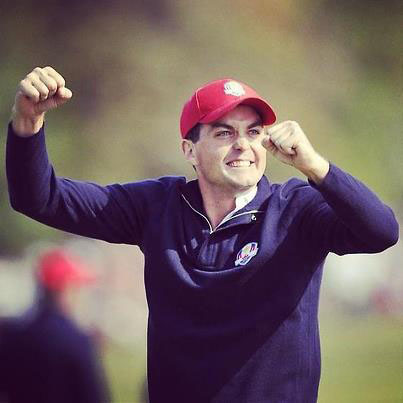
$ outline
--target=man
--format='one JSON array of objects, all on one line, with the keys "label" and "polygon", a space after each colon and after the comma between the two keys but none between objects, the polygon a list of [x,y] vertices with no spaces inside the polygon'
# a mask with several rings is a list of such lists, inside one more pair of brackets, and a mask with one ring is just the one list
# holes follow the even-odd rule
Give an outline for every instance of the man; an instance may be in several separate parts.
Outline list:
[{"label": "man", "polygon": [[[318,155],[297,123],[288,121],[266,128],[276,120],[272,107],[247,85],[228,79],[214,81],[198,89],[183,108],[180,124],[184,156],[195,168],[197,180],[187,182],[183,177],[166,177],[134,183],[101,186],[56,177],[46,153],[43,124],[45,112],[66,102],[72,95],[62,76],[50,67],[36,69],[20,83],[9,128],[7,151],[7,171],[11,204],[15,209],[41,222],[66,231],[107,241],[139,245],[145,256],[145,282],[149,311],[148,334],[148,381],[151,402],[274,402],[307,403],[316,401],[320,374],[320,355],[317,313],[322,268],[327,253],[373,253],[382,251],[398,241],[398,225],[393,214],[365,185]],[[267,149],[282,162],[292,165],[306,176],[309,182],[293,178],[283,184],[271,184],[264,175]]]},{"label": "man", "polygon": [[3,319],[0,323],[0,401],[10,403],[89,403],[104,403],[109,401],[105,377],[91,340],[70,318],[71,291],[75,288],[86,284],[93,279],[81,262],[59,249],[52,249],[40,256],[36,273],[37,291],[35,304],[20,317]]}]

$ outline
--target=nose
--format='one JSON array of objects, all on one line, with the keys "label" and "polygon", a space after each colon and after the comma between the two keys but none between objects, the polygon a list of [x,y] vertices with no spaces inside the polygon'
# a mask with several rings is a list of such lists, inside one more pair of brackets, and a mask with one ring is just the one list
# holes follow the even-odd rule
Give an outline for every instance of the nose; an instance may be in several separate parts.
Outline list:
[{"label": "nose", "polygon": [[234,149],[241,151],[243,151],[249,148],[249,143],[248,139],[244,136],[238,135],[235,140],[233,145]]}]

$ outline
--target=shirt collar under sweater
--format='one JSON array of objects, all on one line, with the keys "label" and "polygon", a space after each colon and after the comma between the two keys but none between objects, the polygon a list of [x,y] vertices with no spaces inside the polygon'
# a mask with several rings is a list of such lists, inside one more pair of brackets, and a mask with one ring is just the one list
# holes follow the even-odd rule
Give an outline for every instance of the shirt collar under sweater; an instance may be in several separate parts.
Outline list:
[{"label": "shirt collar under sweater", "polygon": [[257,185],[252,188],[247,190],[248,191],[243,192],[235,198],[235,208],[226,215],[221,221],[218,225],[219,226],[220,225],[228,219],[235,213],[240,210],[248,204],[256,196],[257,190]]},{"label": "shirt collar under sweater", "polygon": [[[239,200],[236,201],[236,206],[221,222],[216,228],[226,226],[230,218],[232,222],[235,217],[242,216],[241,219],[246,220],[255,219],[247,216],[243,213],[254,213],[263,212],[267,203],[267,200],[272,192],[271,189],[271,185],[266,176],[263,176],[257,185],[257,187],[239,196]],[[192,180],[183,185],[181,191],[182,197],[192,210],[201,215],[207,220],[207,215],[204,209],[203,202],[198,182],[198,180]]]}]

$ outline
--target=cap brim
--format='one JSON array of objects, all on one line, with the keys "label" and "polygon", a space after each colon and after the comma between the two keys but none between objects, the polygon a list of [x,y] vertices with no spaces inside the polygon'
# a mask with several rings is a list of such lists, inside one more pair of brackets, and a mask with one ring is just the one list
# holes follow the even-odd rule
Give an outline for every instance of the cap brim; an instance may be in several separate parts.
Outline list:
[{"label": "cap brim", "polygon": [[71,275],[69,279],[71,284],[77,285],[78,286],[91,284],[95,282],[96,278],[95,274],[92,273],[87,269],[84,270],[80,268],[81,269],[77,270],[73,273]]},{"label": "cap brim", "polygon": [[68,255],[62,250],[57,249],[49,252],[45,253],[39,258],[37,275],[38,277],[38,281],[46,287],[55,290],[62,290],[68,287],[85,285],[93,283],[97,278],[89,266],[74,256]]},{"label": "cap brim", "polygon": [[226,114],[235,108],[239,105],[247,105],[253,107],[259,114],[261,116],[263,125],[268,125],[273,124],[276,120],[276,116],[270,105],[267,102],[260,98],[252,97],[248,97],[244,98],[239,98],[235,100],[231,103],[226,104],[220,108],[219,108],[208,114],[198,121],[201,123],[207,124],[213,122],[219,119]]}]

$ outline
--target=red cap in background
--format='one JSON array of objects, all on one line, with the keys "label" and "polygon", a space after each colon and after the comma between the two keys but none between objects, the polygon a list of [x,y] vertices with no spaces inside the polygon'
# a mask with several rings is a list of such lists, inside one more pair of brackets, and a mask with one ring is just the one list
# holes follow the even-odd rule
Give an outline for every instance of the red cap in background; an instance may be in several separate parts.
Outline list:
[{"label": "red cap in background", "polygon": [[68,287],[85,285],[91,283],[95,280],[95,276],[90,271],[87,266],[75,257],[68,254],[61,249],[53,249],[42,254],[38,260],[38,273],[37,273],[39,282],[49,289],[56,291],[61,291]]},{"label": "red cap in background", "polygon": [[198,123],[210,123],[218,119],[240,104],[251,106],[259,113],[263,121],[263,125],[268,125],[274,123],[276,119],[275,113],[270,105],[251,88],[245,84],[231,79],[222,79],[211,82],[196,90],[188,102],[184,105],[181,116],[180,123],[181,137],[185,138],[188,132]]}]

